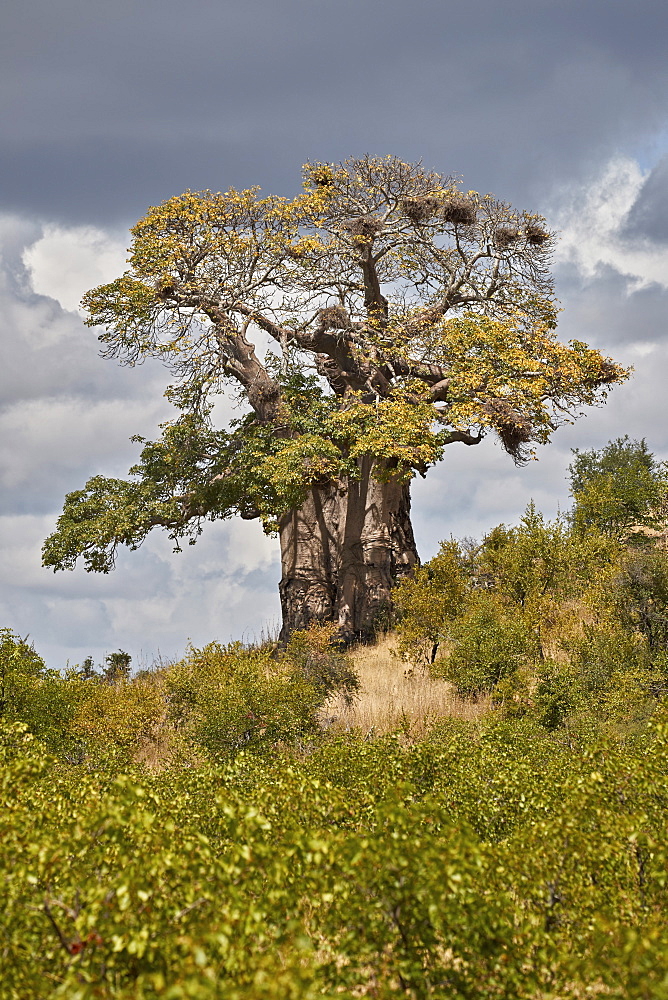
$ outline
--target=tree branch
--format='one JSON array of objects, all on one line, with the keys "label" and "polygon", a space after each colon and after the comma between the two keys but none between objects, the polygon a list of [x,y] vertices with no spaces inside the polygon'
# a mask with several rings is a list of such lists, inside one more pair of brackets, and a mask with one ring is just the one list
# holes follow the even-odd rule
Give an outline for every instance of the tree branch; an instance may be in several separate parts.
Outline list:
[{"label": "tree branch", "polygon": [[458,442],[466,444],[468,446],[473,446],[478,444],[482,441],[483,435],[480,431],[475,435],[462,431],[452,431],[444,436],[444,444],[448,444]]}]

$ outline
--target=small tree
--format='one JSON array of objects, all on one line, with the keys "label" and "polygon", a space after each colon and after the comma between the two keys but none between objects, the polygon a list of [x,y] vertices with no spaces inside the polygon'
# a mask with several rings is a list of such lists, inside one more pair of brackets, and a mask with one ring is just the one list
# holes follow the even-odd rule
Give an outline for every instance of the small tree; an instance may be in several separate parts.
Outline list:
[{"label": "small tree", "polygon": [[668,553],[654,549],[646,550],[630,548],[621,559],[618,575],[613,582],[613,599],[624,628],[636,630],[645,636],[652,651],[668,649]]},{"label": "small tree", "polygon": [[574,499],[573,520],[578,528],[594,527],[612,537],[625,539],[634,527],[656,527],[665,521],[668,497],[668,468],[665,463],[657,461],[647,447],[645,440],[630,440],[628,435],[610,442],[601,450],[573,451],[575,457],[570,466],[571,490]]},{"label": "small tree", "polygon": [[532,661],[538,655],[538,640],[530,620],[516,607],[506,604],[495,592],[477,591],[472,594],[462,615],[452,623],[449,634],[453,648],[443,663],[439,673],[455,685],[459,695],[474,695],[491,690],[504,677],[515,672],[523,663]]},{"label": "small tree", "polygon": [[81,663],[77,671],[77,676],[83,680],[90,680],[99,679],[99,675],[96,671],[93,657],[89,655]]},{"label": "small tree", "polygon": [[[525,462],[534,443],[546,443],[556,427],[583,406],[602,401],[609,387],[628,373],[581,342],[564,345],[555,340],[556,311],[549,268],[554,239],[540,217],[458,187],[454,179],[393,158],[364,157],[337,164],[307,164],[303,192],[294,199],[259,196],[258,190],[186,193],[149,210],[133,230],[129,269],[122,277],[85,295],[89,326],[101,327],[105,355],[133,366],[152,356],[163,360],[175,379],[166,392],[181,412],[156,442],[146,442],[130,480],[92,478],[83,489],[69,494],[55,533],[45,542],[44,563],[57,569],[71,568],[81,555],[88,570],[109,572],[120,544],[136,549],[155,526],[164,527],[177,544],[184,537],[194,542],[207,518],[258,518],[281,538],[283,637],[313,621],[335,621],[343,638],[368,636],[391,602],[391,586],[413,570],[418,560],[410,517],[410,480],[426,473],[452,443],[476,445],[492,430],[515,461]],[[246,409],[226,430],[214,426],[212,405],[219,393],[231,390]]]},{"label": "small tree", "polygon": [[442,542],[438,554],[426,564],[417,569],[411,578],[403,580],[395,592],[395,602],[400,616],[399,627],[399,652],[415,662],[425,659],[430,664],[434,663],[441,643],[447,638],[451,624],[463,610],[469,589],[469,582],[464,554],[456,541]]},{"label": "small tree", "polygon": [[128,680],[130,673],[131,655],[119,649],[118,651],[107,655],[105,658],[106,667],[103,672],[103,678],[109,684],[115,684],[123,680]]},{"label": "small tree", "polygon": [[7,628],[0,628],[0,721],[14,721],[22,718],[22,713],[27,696],[33,685],[47,673],[45,663],[26,639],[22,639]]}]

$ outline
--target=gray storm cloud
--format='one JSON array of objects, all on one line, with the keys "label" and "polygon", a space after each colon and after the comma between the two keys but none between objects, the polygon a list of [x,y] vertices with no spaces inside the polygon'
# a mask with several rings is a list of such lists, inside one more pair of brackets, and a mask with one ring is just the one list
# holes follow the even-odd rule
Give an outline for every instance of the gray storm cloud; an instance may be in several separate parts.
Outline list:
[{"label": "gray storm cloud", "polygon": [[664,157],[648,175],[628,217],[625,228],[627,237],[631,239],[647,239],[659,244],[668,245],[668,157]]},{"label": "gray storm cloud", "polygon": [[0,63],[5,99],[0,115],[4,146],[0,154],[5,206],[59,221],[131,221],[149,204],[183,190],[259,184],[277,193],[294,191],[298,167],[306,158],[339,159],[347,155],[391,152],[409,159],[423,157],[428,166],[464,174],[467,185],[512,199],[542,197],[556,181],[581,179],[590,167],[662,126],[668,91],[668,68],[664,54],[665,10],[657,0],[629,5],[602,1],[500,3],[490,0],[340,2],[252,0],[243,4],[149,0],[143,4],[35,0],[28,5],[11,5],[4,11]]}]

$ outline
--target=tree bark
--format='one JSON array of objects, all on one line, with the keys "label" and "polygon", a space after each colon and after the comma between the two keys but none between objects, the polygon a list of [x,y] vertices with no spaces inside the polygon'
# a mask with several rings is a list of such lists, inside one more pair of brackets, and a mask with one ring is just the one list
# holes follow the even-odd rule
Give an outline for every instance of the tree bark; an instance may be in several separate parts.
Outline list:
[{"label": "tree bark", "polygon": [[335,481],[312,488],[302,506],[289,512],[280,522],[282,569],[280,592],[283,618],[282,641],[295,629],[303,628],[312,622],[335,622],[342,642],[371,639],[391,607],[393,586],[419,563],[410,516],[410,484],[393,479],[381,483],[372,475],[379,466],[370,455],[361,460],[359,478]]}]

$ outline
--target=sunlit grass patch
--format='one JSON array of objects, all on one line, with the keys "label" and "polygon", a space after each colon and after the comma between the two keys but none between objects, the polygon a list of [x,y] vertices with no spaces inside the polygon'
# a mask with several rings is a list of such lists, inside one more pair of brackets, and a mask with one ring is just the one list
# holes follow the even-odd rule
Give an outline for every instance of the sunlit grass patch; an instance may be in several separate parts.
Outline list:
[{"label": "sunlit grass patch", "polygon": [[366,733],[380,734],[403,728],[415,734],[423,733],[434,720],[445,716],[469,719],[477,718],[491,710],[491,696],[485,695],[475,700],[458,698],[452,684],[442,679],[431,677],[426,668],[414,667],[399,656],[395,638],[389,635],[373,646],[360,646],[351,655],[361,684],[359,697],[348,707],[340,696],[329,700],[322,714],[325,726],[338,729],[360,729]]}]

